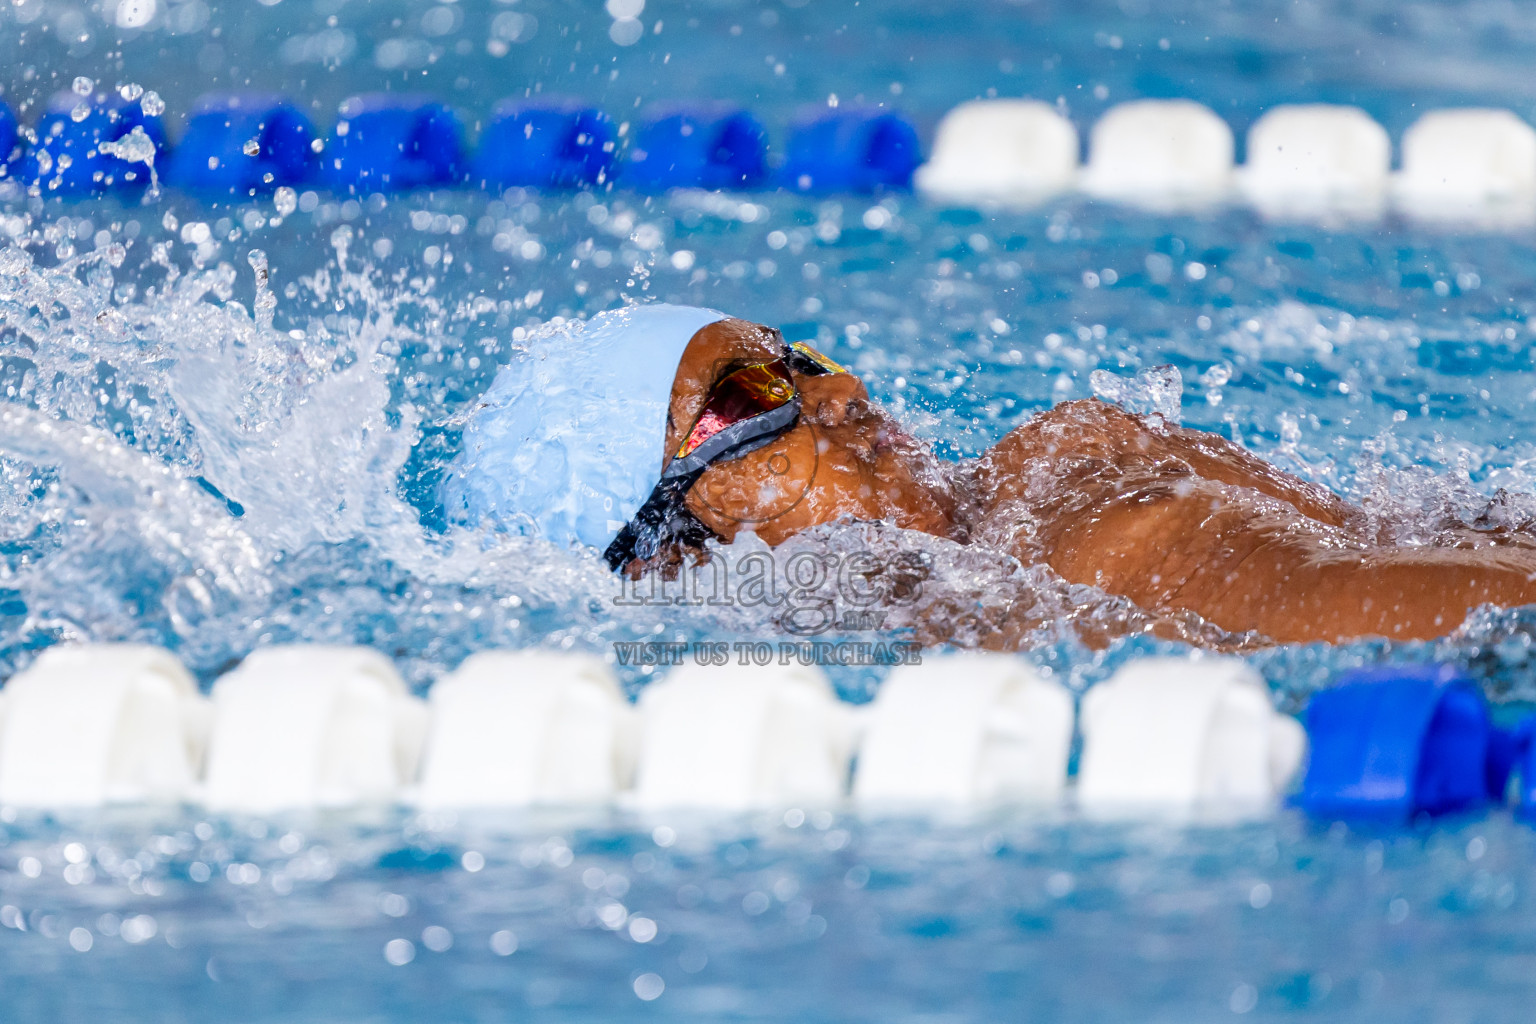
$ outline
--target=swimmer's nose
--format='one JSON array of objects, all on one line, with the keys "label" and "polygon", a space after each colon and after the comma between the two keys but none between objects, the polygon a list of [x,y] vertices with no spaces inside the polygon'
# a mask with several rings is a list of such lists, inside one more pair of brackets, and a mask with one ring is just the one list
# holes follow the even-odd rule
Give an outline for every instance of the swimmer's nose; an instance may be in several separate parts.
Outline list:
[{"label": "swimmer's nose", "polygon": [[811,389],[813,393],[802,395],[805,406],[809,407],[811,416],[820,426],[831,427],[841,425],[850,418],[850,414],[857,416],[863,404],[864,390],[861,382],[850,374],[836,374],[814,379]]}]

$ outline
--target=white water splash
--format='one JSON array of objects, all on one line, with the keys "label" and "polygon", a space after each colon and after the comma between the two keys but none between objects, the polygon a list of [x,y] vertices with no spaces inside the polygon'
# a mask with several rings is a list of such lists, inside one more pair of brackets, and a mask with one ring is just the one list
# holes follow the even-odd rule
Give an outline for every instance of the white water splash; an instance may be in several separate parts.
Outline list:
[{"label": "white water splash", "polygon": [[1090,384],[1095,396],[1106,402],[1119,405],[1131,412],[1157,417],[1164,423],[1177,426],[1181,418],[1183,380],[1181,372],[1173,365],[1161,365],[1139,371],[1133,379],[1127,379],[1105,370],[1094,370],[1090,376]]},{"label": "white water splash", "polygon": [[142,127],[136,125],[131,131],[119,139],[102,141],[98,146],[101,151],[129,163],[143,163],[149,171],[151,181],[148,197],[152,199],[161,194],[155,165],[156,149],[155,144]]}]

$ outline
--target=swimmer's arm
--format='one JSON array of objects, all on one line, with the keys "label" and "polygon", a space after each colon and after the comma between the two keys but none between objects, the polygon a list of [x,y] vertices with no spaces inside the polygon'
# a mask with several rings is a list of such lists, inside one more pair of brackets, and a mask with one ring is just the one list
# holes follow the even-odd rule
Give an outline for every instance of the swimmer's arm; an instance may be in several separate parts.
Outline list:
[{"label": "swimmer's arm", "polygon": [[[1514,607],[1536,603],[1536,568],[1527,552],[1493,549],[1423,548],[1350,555],[1327,552],[1300,557],[1299,564],[1286,565],[1282,586],[1270,586],[1262,575],[1297,559],[1293,555],[1277,552],[1273,566],[1262,567],[1254,580],[1242,580],[1229,597],[1239,616],[1245,604],[1268,624],[1265,634],[1276,640],[1322,640],[1340,642],[1364,636],[1424,640],[1445,636],[1461,625],[1471,611],[1480,606]],[[1265,607],[1260,616],[1256,607],[1261,601]]]},{"label": "swimmer's arm", "polygon": [[1277,642],[1336,642],[1374,635],[1397,639],[1430,639],[1451,632],[1478,605],[1515,606],[1536,603],[1536,556],[1523,548],[1383,548],[1362,544],[1346,531],[1303,520],[1276,501],[1206,480],[1181,487],[1156,481],[1116,496],[1050,538],[1047,560],[1065,578],[1124,595],[1150,611],[1188,610],[1231,632],[1255,632]]}]

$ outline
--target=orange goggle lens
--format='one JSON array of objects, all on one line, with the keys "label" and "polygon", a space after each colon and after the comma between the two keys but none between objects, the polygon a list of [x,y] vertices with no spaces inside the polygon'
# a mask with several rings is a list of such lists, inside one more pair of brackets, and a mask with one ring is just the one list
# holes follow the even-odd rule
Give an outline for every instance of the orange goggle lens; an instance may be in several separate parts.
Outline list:
[{"label": "orange goggle lens", "polygon": [[804,342],[794,342],[789,345],[791,354],[799,356],[813,364],[802,369],[799,365],[794,368],[798,371],[825,374],[839,374],[848,373],[847,369],[838,363]]},{"label": "orange goggle lens", "polygon": [[795,398],[796,390],[784,360],[776,360],[770,363],[755,364],[740,368],[720,379],[711,391],[704,409],[676,453],[675,458],[684,458],[721,431],[735,424],[781,407]]}]

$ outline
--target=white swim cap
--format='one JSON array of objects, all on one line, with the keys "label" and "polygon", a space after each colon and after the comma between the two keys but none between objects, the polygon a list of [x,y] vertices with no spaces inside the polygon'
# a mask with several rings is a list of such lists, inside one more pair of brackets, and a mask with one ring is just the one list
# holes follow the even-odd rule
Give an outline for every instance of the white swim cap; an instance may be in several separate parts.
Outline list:
[{"label": "white swim cap", "polygon": [[539,335],[502,371],[476,405],[463,434],[463,448],[448,469],[441,491],[448,520],[473,525],[485,521],[510,531],[541,537],[565,548],[578,544],[603,549],[638,509],[659,478],[669,401],[679,360],[695,332],[727,315],[710,309],[657,304],[607,311]]}]

